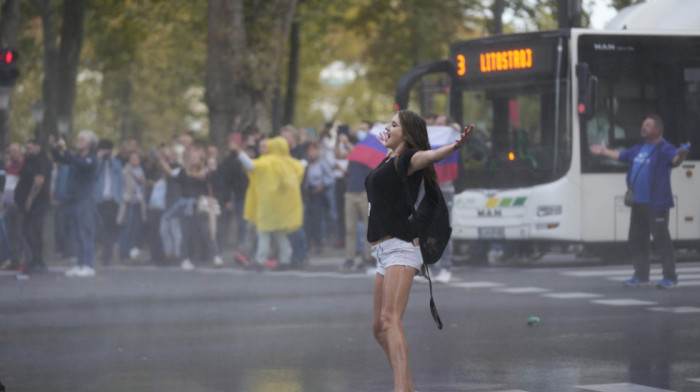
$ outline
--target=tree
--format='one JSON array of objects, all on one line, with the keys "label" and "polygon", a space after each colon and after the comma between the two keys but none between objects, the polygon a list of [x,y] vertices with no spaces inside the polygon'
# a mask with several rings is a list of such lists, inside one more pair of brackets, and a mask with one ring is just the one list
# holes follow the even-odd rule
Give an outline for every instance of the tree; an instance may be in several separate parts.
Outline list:
[{"label": "tree", "polygon": [[611,0],[611,5],[618,11],[626,7],[633,5],[639,4],[644,2],[644,0]]},{"label": "tree", "polygon": [[86,47],[83,58],[84,75],[94,75],[83,82],[83,96],[79,97],[77,116],[83,125],[97,127],[96,131],[111,138],[124,140],[133,138],[152,146],[167,140],[172,136],[192,129],[201,124],[201,136],[206,137],[206,109],[203,104],[204,69],[206,49],[206,0],[146,0],[138,2],[125,2],[121,0],[105,0],[91,4],[86,25]]},{"label": "tree", "polygon": [[273,131],[270,126],[271,109],[275,91],[280,84],[280,75],[284,56],[294,14],[297,4],[297,0],[209,0],[207,72],[206,79],[206,102],[209,109],[210,134],[214,142],[219,145],[225,145],[227,134],[232,131],[238,117],[244,123],[254,124],[265,132]]},{"label": "tree", "polygon": [[59,37],[57,33],[56,5],[54,0],[33,0],[40,13],[43,28],[44,62],[43,99],[45,110],[43,122],[38,136],[40,140],[45,141],[49,135],[65,130],[58,127],[65,128],[66,136],[70,136],[73,119],[73,111],[76,94],[76,82],[81,49],[83,41],[86,0],[68,0],[64,2],[60,46],[58,44]]},{"label": "tree", "polygon": [[[17,44],[17,40],[20,17],[20,0],[5,0],[3,2],[0,17],[0,47],[10,47],[15,48]],[[3,108],[0,112],[0,151],[3,151],[8,144],[10,134],[6,131],[9,129],[9,111]]]}]

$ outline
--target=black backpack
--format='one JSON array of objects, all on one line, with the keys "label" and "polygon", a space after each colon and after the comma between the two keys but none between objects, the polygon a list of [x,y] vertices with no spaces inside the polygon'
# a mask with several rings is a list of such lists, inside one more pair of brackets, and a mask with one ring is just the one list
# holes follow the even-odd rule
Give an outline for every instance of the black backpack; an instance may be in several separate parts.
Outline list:
[{"label": "black backpack", "polygon": [[430,310],[438,329],[442,329],[443,325],[434,302],[432,291],[432,284],[428,266],[436,263],[441,257],[451,237],[452,229],[450,225],[449,211],[438,184],[431,181],[424,177],[423,181],[424,195],[416,209],[410,198],[410,190],[408,185],[407,172],[408,168],[404,168],[399,159],[398,174],[402,181],[406,197],[406,202],[410,205],[413,212],[409,219],[414,237],[419,239],[420,250],[424,264],[422,270],[429,283],[430,293]]}]

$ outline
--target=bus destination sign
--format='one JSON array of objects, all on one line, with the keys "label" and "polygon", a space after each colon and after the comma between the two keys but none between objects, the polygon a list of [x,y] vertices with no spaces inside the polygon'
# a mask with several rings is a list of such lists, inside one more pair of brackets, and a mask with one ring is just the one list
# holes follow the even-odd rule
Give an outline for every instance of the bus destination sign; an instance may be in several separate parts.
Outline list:
[{"label": "bus destination sign", "polygon": [[481,43],[477,40],[464,42],[453,45],[452,50],[452,59],[456,75],[456,81],[463,83],[474,84],[507,79],[520,80],[524,77],[530,78],[540,76],[552,77],[555,71],[556,59],[556,41],[549,39],[541,39],[536,41],[518,44],[516,43],[508,45],[504,43],[491,44],[487,43]]}]

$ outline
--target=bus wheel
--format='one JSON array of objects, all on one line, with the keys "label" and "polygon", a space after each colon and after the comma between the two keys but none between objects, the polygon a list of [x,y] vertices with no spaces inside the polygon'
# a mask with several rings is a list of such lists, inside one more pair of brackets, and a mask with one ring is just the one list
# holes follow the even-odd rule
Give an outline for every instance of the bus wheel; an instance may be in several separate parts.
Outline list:
[{"label": "bus wheel", "polygon": [[480,241],[475,241],[453,240],[453,251],[452,260],[455,265],[464,265],[479,266],[488,265],[488,252],[490,248],[490,244],[488,242],[484,243]]}]

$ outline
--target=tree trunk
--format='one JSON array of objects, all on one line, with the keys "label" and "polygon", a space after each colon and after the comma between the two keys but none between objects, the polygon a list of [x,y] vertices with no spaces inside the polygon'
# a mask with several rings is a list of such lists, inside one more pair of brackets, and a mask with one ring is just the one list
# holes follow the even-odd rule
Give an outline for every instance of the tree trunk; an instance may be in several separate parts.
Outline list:
[{"label": "tree trunk", "polygon": [[70,135],[73,127],[73,115],[76,96],[78,68],[84,33],[84,24],[86,0],[68,0],[64,2],[63,18],[61,34],[61,45],[58,60],[58,84],[57,121],[66,121],[68,128],[68,136]]},{"label": "tree trunk", "polygon": [[[80,54],[84,34],[85,0],[66,0],[64,4],[60,51],[57,44],[58,40],[56,16],[56,6],[54,0],[33,0],[41,16],[42,21],[44,48],[44,78],[42,87],[45,112],[39,136],[40,141],[45,142],[49,135],[56,134],[60,131],[66,132],[61,136],[69,138],[72,125],[73,114],[76,95],[76,85]],[[59,129],[59,120],[65,129]]]},{"label": "tree trunk", "polygon": [[[17,43],[18,29],[20,17],[20,4],[21,0],[6,0],[2,2],[2,7],[0,17],[0,46],[7,47],[15,48]],[[0,151],[4,151],[9,144],[10,114],[9,108],[3,109],[0,115]]]},{"label": "tree trunk", "polygon": [[502,17],[504,10],[504,0],[494,0],[492,7],[493,17],[494,18],[493,23],[494,28],[493,34],[503,34],[503,26]]},{"label": "tree trunk", "polygon": [[219,146],[225,146],[228,134],[232,129],[236,113],[234,91],[232,83],[232,70],[242,68],[242,55],[246,52],[245,29],[243,25],[243,4],[241,0],[208,0],[208,40],[206,74],[206,92],[205,99],[209,111],[210,133],[212,141]]},{"label": "tree trunk", "polygon": [[2,3],[2,7],[0,17],[0,45],[3,47],[16,47],[17,43],[18,30],[20,18],[20,8],[21,0],[4,0]]},{"label": "tree trunk", "polygon": [[58,59],[59,55],[57,43],[56,12],[55,5],[53,0],[34,0],[34,4],[37,6],[42,22],[44,53],[44,79],[42,83],[42,93],[45,112],[38,137],[43,143],[47,140],[49,135],[57,134],[57,120],[58,84]]},{"label": "tree trunk", "polygon": [[299,78],[299,68],[301,44],[300,38],[301,26],[301,22],[298,17],[292,23],[290,35],[290,49],[288,63],[286,90],[284,105],[284,111],[283,124],[294,124],[295,120],[296,102],[297,89]]},{"label": "tree trunk", "polygon": [[280,83],[279,75],[294,12],[296,8],[296,0],[271,0],[252,2],[250,9],[246,9],[243,0],[209,0],[208,21],[209,30],[206,87],[206,100],[209,110],[211,140],[218,145],[226,145],[227,138],[236,117],[240,117],[243,124],[254,124],[264,132],[269,133],[271,129],[272,103],[275,89]]}]

